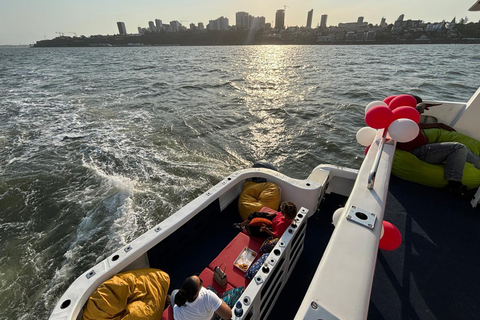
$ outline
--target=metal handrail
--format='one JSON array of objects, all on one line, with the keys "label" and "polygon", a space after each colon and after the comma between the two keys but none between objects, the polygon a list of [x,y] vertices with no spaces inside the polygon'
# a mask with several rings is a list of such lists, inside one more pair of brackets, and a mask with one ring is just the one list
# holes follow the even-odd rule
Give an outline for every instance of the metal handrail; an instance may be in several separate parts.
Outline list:
[{"label": "metal handrail", "polygon": [[375,161],[369,174],[367,185],[368,189],[372,190],[374,186],[375,180],[376,175],[380,161],[383,150],[386,140],[387,129],[384,129],[380,143],[376,156]]}]

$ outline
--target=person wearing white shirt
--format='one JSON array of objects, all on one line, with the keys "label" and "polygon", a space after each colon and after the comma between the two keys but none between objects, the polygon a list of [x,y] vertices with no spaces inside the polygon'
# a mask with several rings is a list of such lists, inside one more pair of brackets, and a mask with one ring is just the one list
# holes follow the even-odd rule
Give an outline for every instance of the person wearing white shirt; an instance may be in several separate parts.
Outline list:
[{"label": "person wearing white shirt", "polygon": [[180,289],[172,292],[172,300],[174,301],[173,314],[175,320],[210,320],[215,313],[223,319],[232,319],[232,311],[230,307],[213,292],[207,289],[202,286],[203,282],[198,276],[194,275],[186,279]]}]

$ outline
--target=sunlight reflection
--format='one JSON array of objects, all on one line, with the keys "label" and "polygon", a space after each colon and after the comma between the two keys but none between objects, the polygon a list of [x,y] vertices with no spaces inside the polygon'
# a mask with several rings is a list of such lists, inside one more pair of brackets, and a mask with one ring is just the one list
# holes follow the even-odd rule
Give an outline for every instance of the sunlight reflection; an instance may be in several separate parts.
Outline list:
[{"label": "sunlight reflection", "polygon": [[260,159],[270,158],[269,155],[277,150],[280,144],[284,144],[288,143],[289,136],[287,132],[287,120],[289,116],[285,108],[288,101],[295,100],[302,97],[296,97],[297,94],[291,91],[296,85],[292,86],[292,82],[297,82],[299,78],[294,60],[296,47],[280,46],[264,46],[252,48],[247,60],[245,79],[249,85],[244,88],[246,95],[246,105],[252,115],[259,119],[249,127],[252,137],[250,141],[249,140],[253,158]]}]

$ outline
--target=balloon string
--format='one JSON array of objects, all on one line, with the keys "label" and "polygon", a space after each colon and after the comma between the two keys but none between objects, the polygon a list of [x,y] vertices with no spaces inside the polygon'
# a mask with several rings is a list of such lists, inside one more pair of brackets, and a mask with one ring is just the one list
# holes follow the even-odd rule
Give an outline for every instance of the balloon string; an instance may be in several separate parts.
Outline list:
[{"label": "balloon string", "polygon": [[379,148],[376,155],[375,161],[373,165],[368,178],[367,187],[368,189],[372,190],[374,186],[376,174],[377,172],[381,157],[385,143],[386,139],[387,129],[384,129],[380,143]]}]

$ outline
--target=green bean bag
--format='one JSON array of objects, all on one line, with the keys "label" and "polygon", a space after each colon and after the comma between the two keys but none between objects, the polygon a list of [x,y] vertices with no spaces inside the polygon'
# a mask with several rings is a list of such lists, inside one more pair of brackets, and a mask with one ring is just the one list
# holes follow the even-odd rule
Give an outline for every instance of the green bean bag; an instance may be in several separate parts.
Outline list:
[{"label": "green bean bag", "polygon": [[[444,165],[429,164],[419,159],[409,152],[397,149],[395,153],[392,170],[392,174],[403,179],[428,186],[440,188],[446,187],[448,182],[444,178]],[[480,155],[480,142],[472,138],[457,132],[454,132],[438,128],[423,129],[422,131],[430,143],[456,141],[463,144],[476,155]],[[466,162],[462,183],[469,188],[476,188],[480,186],[480,170],[476,169],[472,164]]]}]

